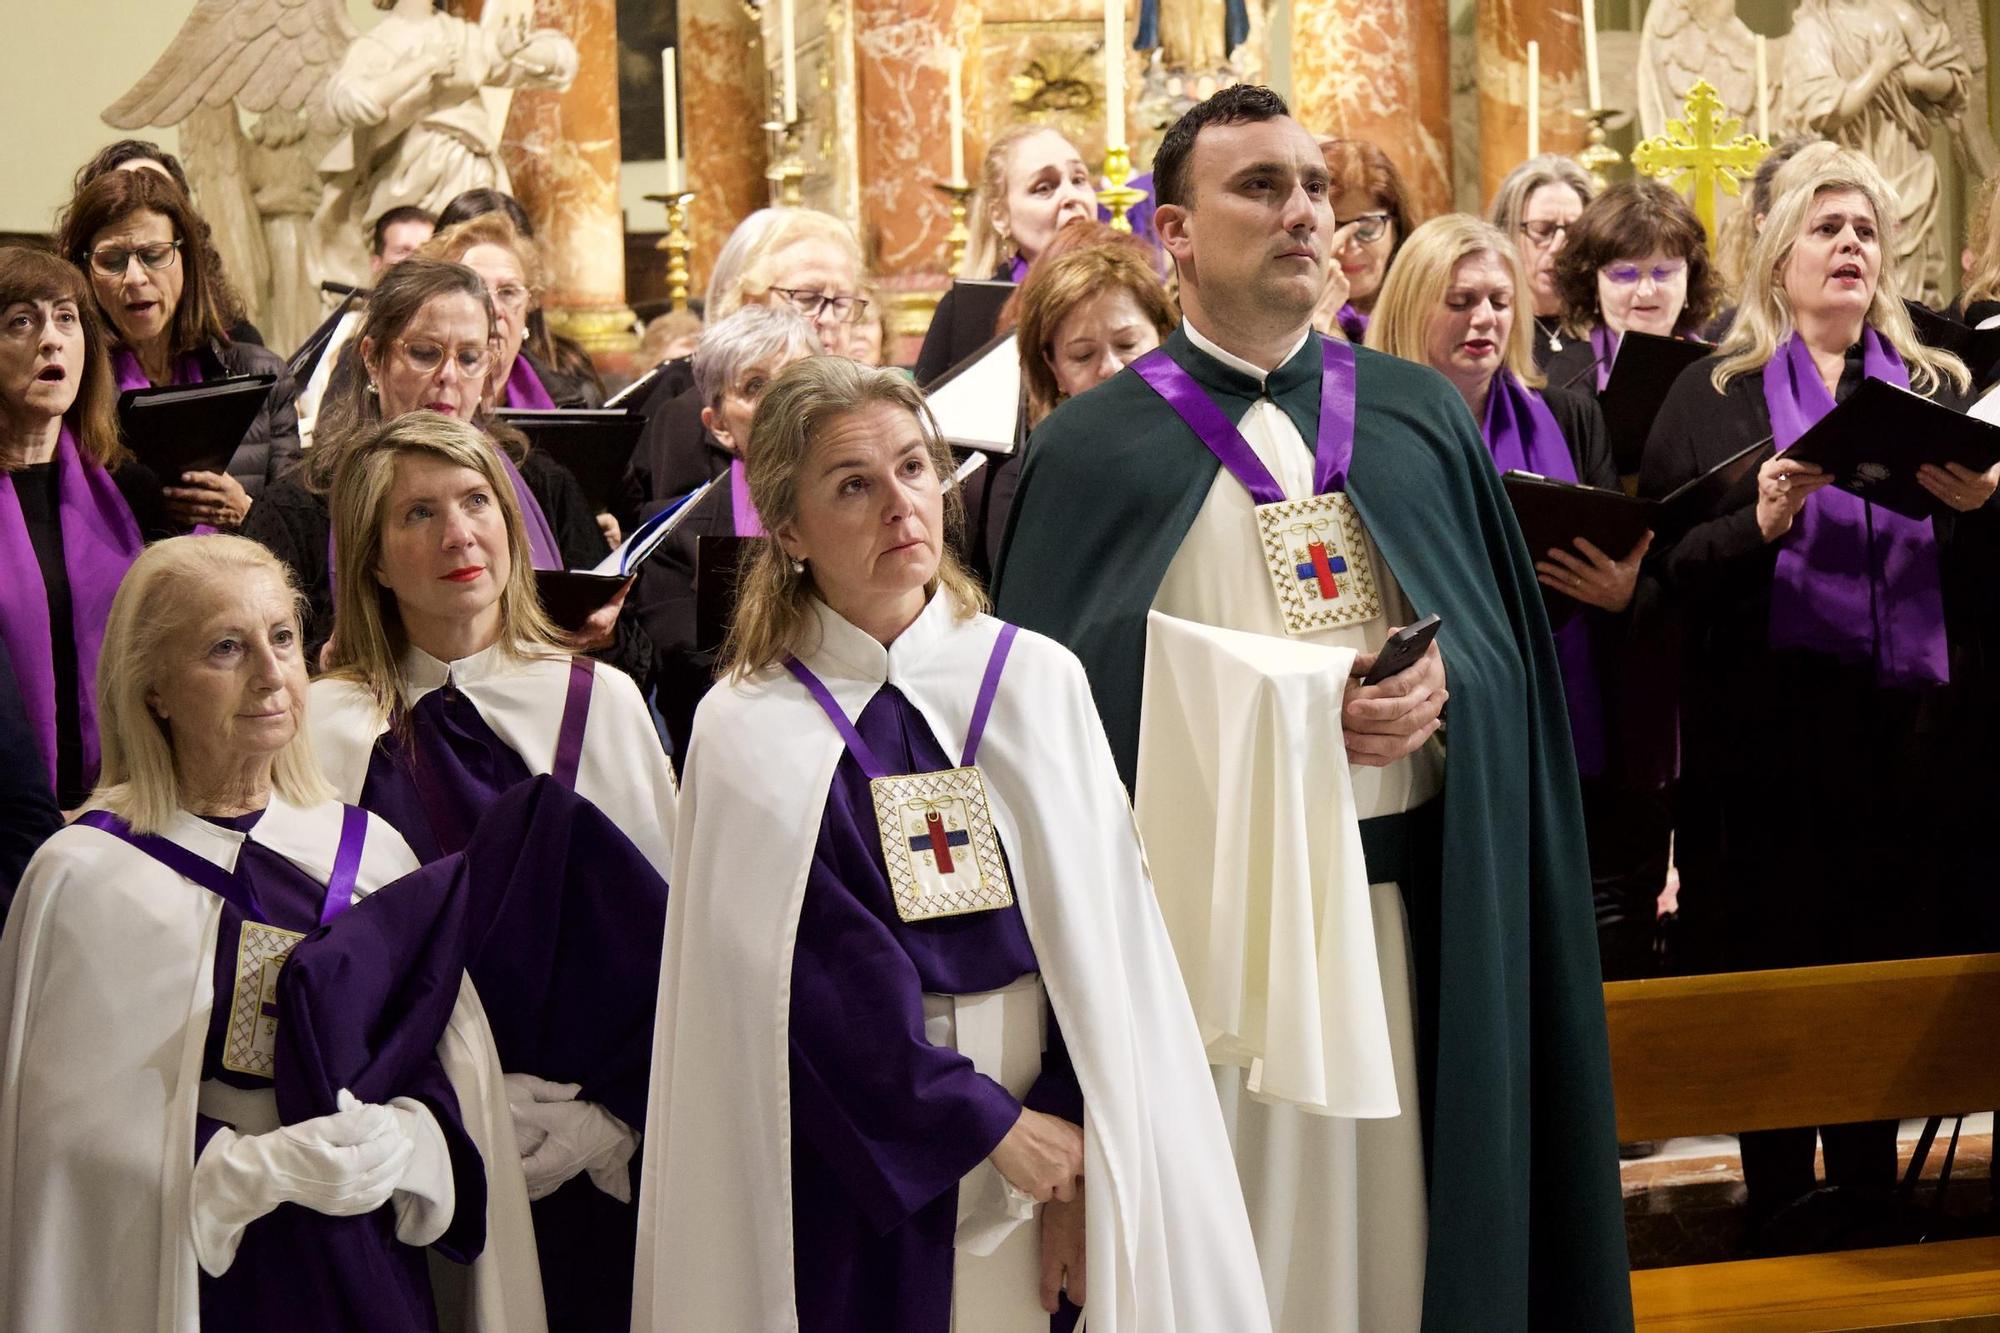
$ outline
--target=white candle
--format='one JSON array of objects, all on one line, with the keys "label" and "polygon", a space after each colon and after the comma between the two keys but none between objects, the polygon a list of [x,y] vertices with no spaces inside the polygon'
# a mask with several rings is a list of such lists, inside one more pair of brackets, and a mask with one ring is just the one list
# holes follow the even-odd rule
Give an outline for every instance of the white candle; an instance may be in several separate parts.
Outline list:
[{"label": "white candle", "polygon": [[798,121],[797,75],[794,0],[781,0],[779,16],[781,51],[781,80],[783,117],[787,125]]},{"label": "white candle", "polygon": [[664,153],[666,172],[666,194],[679,194],[684,187],[678,119],[676,53],[673,47],[662,49],[662,87],[664,111]]},{"label": "white candle", "polygon": [[1526,44],[1527,68],[1526,136],[1526,157],[1539,156],[1540,74],[1539,42],[1531,40]]},{"label": "white candle", "polygon": [[1598,110],[1603,108],[1595,11],[1596,0],[1582,0],[1583,36],[1589,110]]},{"label": "white candle", "polygon": [[1106,106],[1106,148],[1125,146],[1125,119],[1124,60],[1125,26],[1123,0],[1106,0],[1104,15],[1105,34],[1104,43]]},{"label": "white candle", "polygon": [[951,168],[950,183],[960,185],[965,184],[964,121],[961,85],[963,66],[963,55],[958,49],[952,48],[947,51],[948,105],[949,135]]},{"label": "white candle", "polygon": [[1759,33],[1755,39],[1757,136],[1768,144],[1770,140],[1769,127],[1769,90],[1767,56],[1767,38]]}]

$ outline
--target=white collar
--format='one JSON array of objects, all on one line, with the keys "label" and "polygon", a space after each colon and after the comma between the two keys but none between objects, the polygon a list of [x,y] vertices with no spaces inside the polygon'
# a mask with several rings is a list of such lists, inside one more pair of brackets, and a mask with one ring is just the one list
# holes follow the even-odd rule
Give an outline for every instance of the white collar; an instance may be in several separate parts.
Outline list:
[{"label": "white collar", "polygon": [[[1181,327],[1190,342],[1198,349],[1228,367],[1254,379],[1261,385],[1267,380],[1269,372],[1223,348],[1201,332],[1191,320],[1184,317]],[[1304,346],[1314,331],[1309,324],[1306,329],[1278,363],[1283,366]]]},{"label": "white collar", "polygon": [[324,854],[313,835],[323,820],[313,818],[314,810],[304,810],[289,803],[274,790],[262,815],[246,831],[224,827],[180,807],[160,833],[168,840],[226,870],[233,870],[244,843],[253,841],[293,861],[311,861]]},{"label": "white collar", "polygon": [[952,629],[957,619],[952,597],[941,587],[933,590],[922,613],[887,646],[854,625],[815,596],[810,603],[819,628],[819,642],[811,652],[800,656],[822,678],[830,674],[879,685],[896,681],[928,654],[933,646]]},{"label": "white collar", "polygon": [[500,675],[513,664],[511,655],[505,652],[503,641],[496,640],[495,644],[468,657],[448,662],[436,658],[413,644],[406,647],[400,663],[405,689],[409,697],[414,700],[449,683],[462,685]]}]

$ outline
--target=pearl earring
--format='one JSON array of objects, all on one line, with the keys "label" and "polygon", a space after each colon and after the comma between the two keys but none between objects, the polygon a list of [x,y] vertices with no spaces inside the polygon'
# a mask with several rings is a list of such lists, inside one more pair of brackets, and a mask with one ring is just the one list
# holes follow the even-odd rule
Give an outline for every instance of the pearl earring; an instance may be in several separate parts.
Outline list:
[{"label": "pearl earring", "polygon": [[792,573],[796,574],[800,574],[804,572],[805,568],[805,562],[801,559],[794,559],[790,561]]}]

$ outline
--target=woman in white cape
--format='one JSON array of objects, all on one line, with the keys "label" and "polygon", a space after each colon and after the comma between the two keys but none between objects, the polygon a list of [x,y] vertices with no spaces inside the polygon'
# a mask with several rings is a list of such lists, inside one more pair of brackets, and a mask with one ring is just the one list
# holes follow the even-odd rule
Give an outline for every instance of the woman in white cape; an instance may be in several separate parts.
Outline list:
[{"label": "woman in white cape", "polygon": [[945,548],[950,454],[908,379],[835,357],[795,364],[769,388],[752,426],[748,485],[773,539],[746,567],[730,648],[731,677],[702,703],[690,747],[656,1023],[633,1329],[714,1333],[1015,1333],[1072,1325],[1082,1305],[1093,1333],[1249,1332],[1269,1328],[1256,1256],[1199,1038],[1154,900],[1134,826],[1078,662],[1060,645],[982,615],[983,596]]}]

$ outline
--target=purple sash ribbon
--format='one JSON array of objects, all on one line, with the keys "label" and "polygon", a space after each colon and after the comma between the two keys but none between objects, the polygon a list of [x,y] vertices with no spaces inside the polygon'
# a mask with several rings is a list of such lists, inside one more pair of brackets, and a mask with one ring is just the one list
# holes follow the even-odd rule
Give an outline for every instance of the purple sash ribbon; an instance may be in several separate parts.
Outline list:
[{"label": "purple sash ribbon", "polygon": [[594,684],[594,660],[583,656],[576,656],[571,659],[570,673],[550,776],[574,792],[581,758],[585,730],[589,714]]},{"label": "purple sash ribbon", "polygon": [[1602,323],[1592,327],[1589,337],[1595,361],[1594,370],[1597,393],[1602,394],[1607,386],[1621,343],[1621,336]]},{"label": "purple sash ribbon", "polygon": [[[1204,445],[1245,488],[1258,505],[1281,502],[1288,497],[1237,428],[1207,394],[1197,381],[1160,347],[1131,363],[1131,367],[1176,413]],[[1353,449],[1356,419],[1355,358],[1352,344],[1335,339],[1319,338],[1322,352],[1321,399],[1315,453],[1315,495],[1344,490]]]},{"label": "purple sash ribbon", "polygon": [[[787,656],[785,666],[803,684],[834,726],[866,775],[872,780],[893,776],[874,754],[825,684],[795,656]],[[974,706],[960,767],[973,768],[1005,663],[1018,630],[1014,624],[1003,624],[990,655]]]},{"label": "purple sash ribbon", "polygon": [[533,410],[553,410],[557,406],[527,358],[517,354],[503,388],[500,405],[509,408]]},{"label": "purple sash ribbon", "polygon": [[[1481,431],[1498,471],[1525,470],[1556,481],[1578,482],[1575,464],[1560,426],[1541,395],[1526,388],[1512,372],[1502,371],[1491,382]],[[1601,777],[1607,765],[1603,694],[1588,619],[1581,614],[1571,614],[1553,630],[1579,772],[1586,777]],[[1545,552],[1531,551],[1531,559],[1544,560]],[[1610,552],[1615,559],[1625,553]]]},{"label": "purple sash ribbon", "polygon": [[739,537],[761,537],[767,535],[750,495],[745,466],[741,458],[732,458],[730,469],[730,486],[734,534]]},{"label": "purple sash ribbon", "polygon": [[1371,318],[1357,309],[1350,302],[1342,305],[1336,313],[1336,322],[1351,343],[1360,343],[1364,340]]},{"label": "purple sash ribbon", "polygon": [[[135,520],[107,470],[83,456],[67,422],[60,429],[54,460],[57,471],[58,520],[71,599],[71,633],[76,653],[81,779],[94,784],[100,761],[96,676],[105,625],[116,589],[143,546]],[[57,783],[56,698],[47,592],[11,474],[0,472],[0,564],[8,572],[0,581],[0,636],[13,662],[28,719],[35,730],[52,787]]]},{"label": "purple sash ribbon", "polygon": [[[1932,521],[1910,519],[1828,485],[1805,503],[1791,531],[1781,539],[1772,591],[1770,638],[1773,647],[1818,651],[1846,661],[1873,661],[1881,685],[1908,688],[1948,683],[1949,668],[1939,561]],[[1780,454],[1836,406],[1807,348],[1795,332],[1764,367],[1763,386],[1775,444]],[[1906,388],[1910,380],[1900,357],[1873,327],[1863,327],[1864,374]]]},{"label": "purple sash ribbon", "polygon": [[[109,811],[96,808],[81,815],[75,822],[116,836],[174,872],[221,897],[249,919],[268,924],[268,918],[241,876],[162,836],[134,833],[125,819]],[[318,923],[323,927],[351,907],[366,838],[367,812],[358,806],[343,806],[341,832]]]}]

